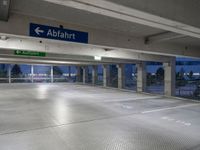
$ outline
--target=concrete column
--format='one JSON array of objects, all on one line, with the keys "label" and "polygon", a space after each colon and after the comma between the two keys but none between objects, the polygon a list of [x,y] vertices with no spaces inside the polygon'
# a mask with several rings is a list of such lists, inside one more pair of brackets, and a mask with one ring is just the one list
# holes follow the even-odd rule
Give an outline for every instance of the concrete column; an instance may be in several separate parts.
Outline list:
[{"label": "concrete column", "polygon": [[175,61],[176,63],[175,59],[173,59],[168,63],[163,63],[164,71],[165,72],[164,77],[164,94],[167,96],[174,96],[175,94],[175,71],[176,73],[175,68]]},{"label": "concrete column", "polygon": [[97,66],[93,65],[95,66],[92,66],[92,83],[94,86],[96,82],[98,77],[97,70]]},{"label": "concrete column", "polygon": [[9,77],[8,82],[11,83],[11,65],[9,65],[8,68],[8,79]]},{"label": "concrete column", "polygon": [[69,73],[69,77],[71,80],[71,66],[68,66]]},{"label": "concrete column", "polygon": [[124,84],[125,83],[124,80],[125,82],[124,78],[125,80],[124,73],[125,70],[124,69],[125,65],[123,64],[119,64],[117,65],[118,71],[118,88],[120,89],[124,88]]},{"label": "concrete column", "polygon": [[35,82],[34,81],[33,78],[34,80],[34,67],[35,66],[31,65],[31,83]]},{"label": "concrete column", "polygon": [[83,66],[85,67],[82,67],[83,71],[83,84],[86,84],[86,82],[88,78],[88,70],[87,66]]},{"label": "concrete column", "polygon": [[137,92],[144,92],[146,88],[146,63],[144,62],[140,62],[142,63],[136,64],[137,70]]},{"label": "concrete column", "polygon": [[50,73],[51,83],[53,83],[53,66],[51,64],[51,69]]},{"label": "concrete column", "polygon": [[109,75],[108,65],[103,65],[103,86],[106,87],[107,87],[108,83],[108,79]]},{"label": "concrete column", "polygon": [[82,67],[78,66],[75,68],[77,69],[76,82],[80,82],[81,80],[81,68]]}]

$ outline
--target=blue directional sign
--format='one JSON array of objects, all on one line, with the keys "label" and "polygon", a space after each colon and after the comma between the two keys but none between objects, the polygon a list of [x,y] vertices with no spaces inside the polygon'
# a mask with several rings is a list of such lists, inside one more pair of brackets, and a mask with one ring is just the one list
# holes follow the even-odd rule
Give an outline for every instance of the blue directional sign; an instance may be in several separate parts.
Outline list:
[{"label": "blue directional sign", "polygon": [[86,32],[84,32],[72,30],[62,28],[54,27],[43,25],[38,24],[30,23],[29,35],[33,37],[44,38],[58,40],[73,42],[84,43],[88,43],[88,33]]}]

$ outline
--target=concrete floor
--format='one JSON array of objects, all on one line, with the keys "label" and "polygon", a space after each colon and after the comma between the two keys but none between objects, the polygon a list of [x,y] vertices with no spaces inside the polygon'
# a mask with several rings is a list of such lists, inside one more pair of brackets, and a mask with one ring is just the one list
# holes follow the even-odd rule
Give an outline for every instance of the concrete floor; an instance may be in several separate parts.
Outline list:
[{"label": "concrete floor", "polygon": [[200,150],[200,103],[156,96],[140,94],[111,89],[106,89],[95,87],[67,84],[14,84],[12,85],[0,85],[0,150]]}]

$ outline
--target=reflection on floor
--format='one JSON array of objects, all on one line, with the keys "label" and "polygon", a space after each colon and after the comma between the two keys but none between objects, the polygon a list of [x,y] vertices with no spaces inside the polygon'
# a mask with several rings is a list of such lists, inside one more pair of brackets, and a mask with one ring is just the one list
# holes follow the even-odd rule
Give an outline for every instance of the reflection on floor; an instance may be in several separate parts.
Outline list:
[{"label": "reflection on floor", "polygon": [[98,87],[68,84],[15,84],[0,86],[0,149],[3,150],[200,150],[200,136],[199,132],[200,128],[200,103],[170,98],[165,98],[161,96],[154,96],[122,91],[115,89],[106,89]]}]

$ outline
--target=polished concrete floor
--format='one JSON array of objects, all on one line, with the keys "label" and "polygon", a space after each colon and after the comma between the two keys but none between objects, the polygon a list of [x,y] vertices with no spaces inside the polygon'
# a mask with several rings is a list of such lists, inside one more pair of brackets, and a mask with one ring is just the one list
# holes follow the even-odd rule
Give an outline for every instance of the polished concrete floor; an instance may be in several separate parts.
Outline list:
[{"label": "polished concrete floor", "polygon": [[0,150],[200,150],[200,103],[170,98],[165,98],[161,96],[155,96],[117,90],[118,89],[106,89],[98,87],[68,84],[15,84],[11,85],[0,85]]}]

